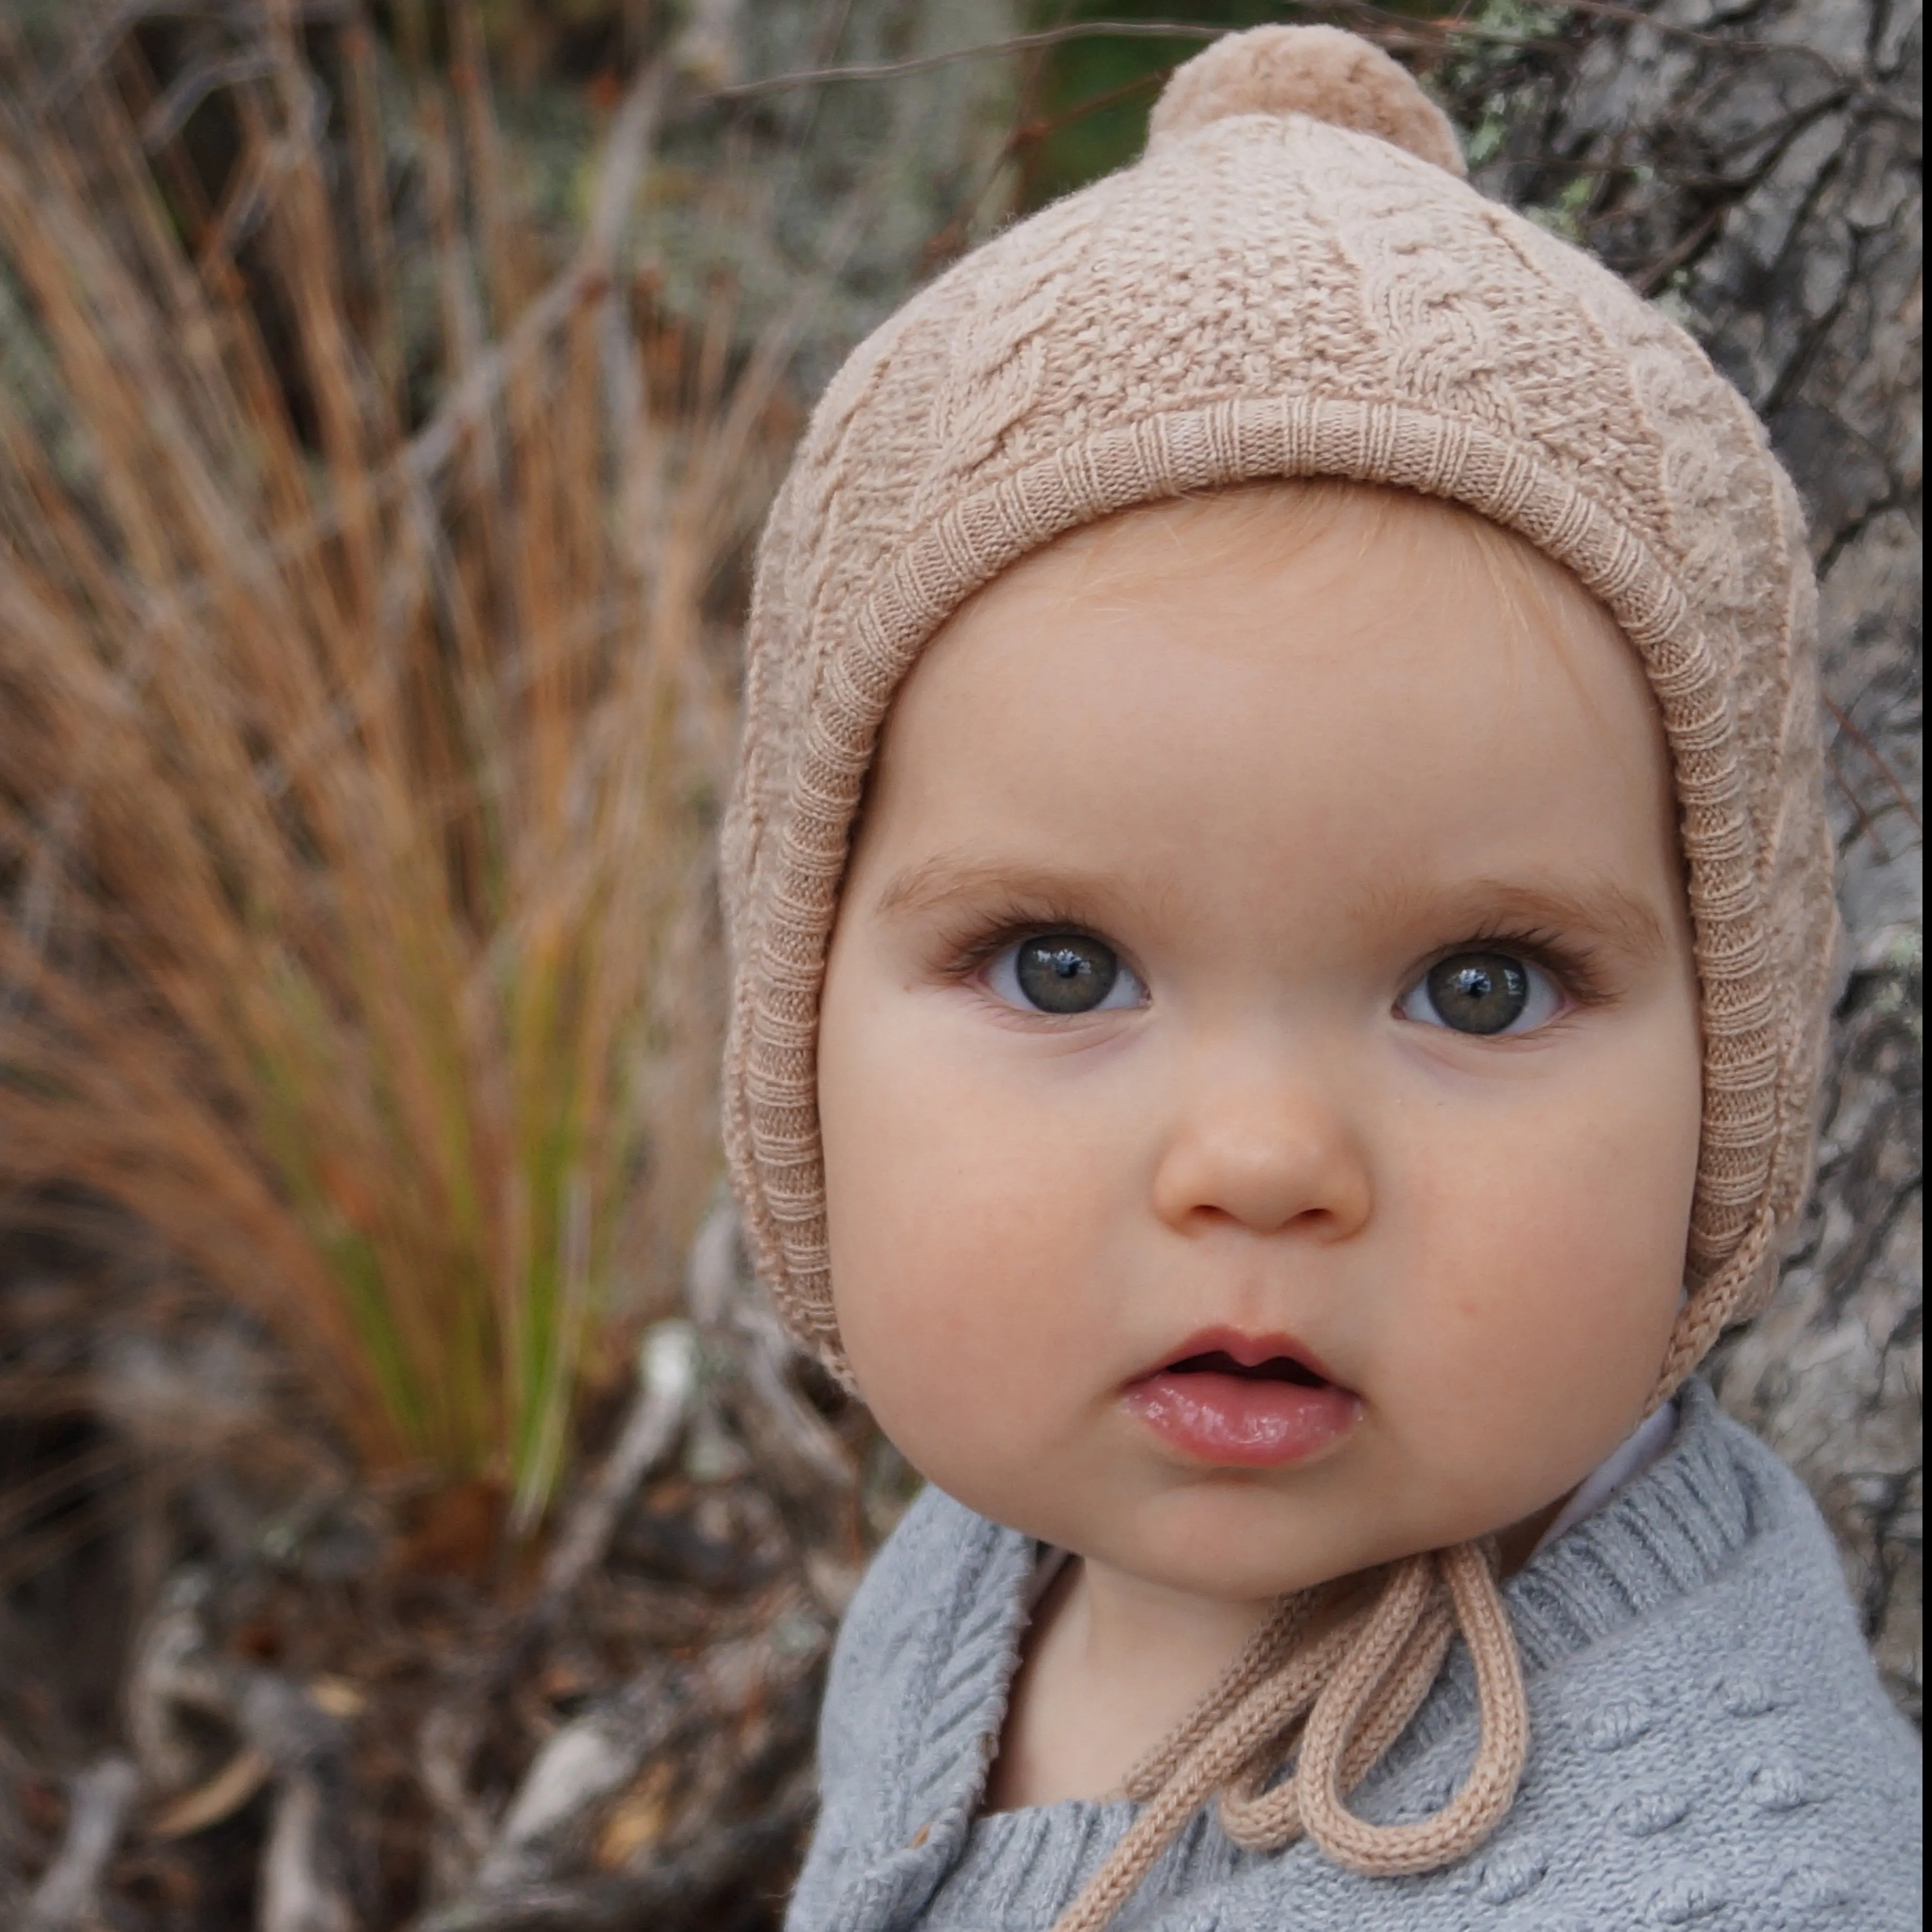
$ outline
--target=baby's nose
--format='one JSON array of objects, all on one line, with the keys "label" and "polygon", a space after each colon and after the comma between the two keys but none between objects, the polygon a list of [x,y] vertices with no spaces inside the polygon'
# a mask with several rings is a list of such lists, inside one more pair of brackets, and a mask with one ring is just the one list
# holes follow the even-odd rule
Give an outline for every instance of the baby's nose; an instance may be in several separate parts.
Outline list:
[{"label": "baby's nose", "polygon": [[1363,1228],[1372,1210],[1373,1191],[1367,1152],[1339,1100],[1310,1072],[1249,1068],[1197,1079],[1184,1096],[1162,1148],[1154,1180],[1154,1207],[1161,1220],[1183,1232],[1221,1220],[1262,1234],[1294,1228],[1324,1240],[1342,1240]]}]

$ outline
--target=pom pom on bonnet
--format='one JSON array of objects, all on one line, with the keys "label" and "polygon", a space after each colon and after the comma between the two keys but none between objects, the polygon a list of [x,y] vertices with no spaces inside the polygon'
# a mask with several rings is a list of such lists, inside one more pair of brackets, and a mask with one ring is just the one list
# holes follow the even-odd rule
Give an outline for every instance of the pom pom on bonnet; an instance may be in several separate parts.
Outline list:
[{"label": "pom pom on bonnet", "polygon": [[[1269,27],[1226,38],[1176,71],[1155,111],[1142,159],[1006,230],[921,291],[854,352],[818,404],[762,538],[749,626],[744,739],[723,849],[733,985],[724,1083],[727,1151],[757,1270],[797,1339],[844,1375],[829,1280],[814,1088],[818,994],[855,812],[892,697],[928,641],[977,586],[1055,536],[1139,503],[1262,478],[1327,476],[1449,498],[1521,534],[1579,578],[1613,613],[1646,670],[1671,749],[1702,1000],[1705,1114],[1682,1315],[1657,1384],[1661,1402],[1730,1323],[1756,1312],[1804,1186],[1834,926],[1816,716],[1814,584],[1796,500],[1749,409],[1682,331],[1589,258],[1469,188],[1450,124],[1402,68],[1365,40],[1328,27]],[[1290,1603],[1167,1753],[1137,1774],[1142,1816],[1061,1930],[1102,1925],[1173,1829],[1210,1793],[1242,1842],[1280,1844],[1306,1830],[1344,1864],[1378,1873],[1430,1869],[1467,1852],[1508,1810],[1526,1746],[1520,1672],[1487,1556],[1469,1546],[1396,1564],[1376,1604],[1310,1652]],[[1472,1646],[1484,1688],[1484,1742],[1469,1781],[1443,1813],[1413,1826],[1368,1827],[1340,1802],[1426,1695],[1456,1626]],[[1268,1788],[1265,1776],[1298,1736],[1298,1774]]]},{"label": "pom pom on bonnet", "polygon": [[1301,114],[1328,125],[1373,135],[1461,178],[1466,172],[1460,145],[1447,117],[1388,54],[1356,35],[1329,26],[1262,30],[1226,37],[1176,70],[1154,108],[1150,122],[1150,146],[1238,116]]}]

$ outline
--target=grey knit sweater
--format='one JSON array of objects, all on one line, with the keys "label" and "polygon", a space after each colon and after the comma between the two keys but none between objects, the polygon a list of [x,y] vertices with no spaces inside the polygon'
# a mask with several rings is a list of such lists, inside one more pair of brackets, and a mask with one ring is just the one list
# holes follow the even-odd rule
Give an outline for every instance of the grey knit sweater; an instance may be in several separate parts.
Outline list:
[{"label": "grey knit sweater", "polygon": [[[1618,1932],[1684,1926],[1696,1932],[1899,1932],[1919,1922],[1920,1775],[1916,1739],[1879,1684],[1845,1592],[1832,1540],[1804,1490],[1767,1449],[1719,1413],[1706,1388],[1690,1384],[1670,1449],[1622,1494],[1540,1553],[1505,1589],[1531,1691],[1532,1754],[1516,1807],[1492,1840],[1462,1865],[1420,1879],[1365,1880],[1331,1865],[1305,1840],[1274,1855],[1241,1851],[1205,1811],[1183,1832],[1114,1924],[1128,1932]],[[821,1722],[822,1816],[786,1924],[794,1932],[1045,1932],[1126,1826],[1130,1804],[1076,1802],[975,1819],[1022,1630],[1035,1546],[928,1490],[877,1557],[841,1632]],[[1354,1800],[1364,1816],[1390,1822],[1420,1816],[1445,1798],[1474,1747],[1473,1678],[1460,1645],[1428,1702]]]}]

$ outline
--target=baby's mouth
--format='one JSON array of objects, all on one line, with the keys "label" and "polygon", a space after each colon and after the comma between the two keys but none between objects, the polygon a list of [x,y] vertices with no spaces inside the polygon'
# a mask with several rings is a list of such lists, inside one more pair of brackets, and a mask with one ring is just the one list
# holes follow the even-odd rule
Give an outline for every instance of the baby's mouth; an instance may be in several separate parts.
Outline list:
[{"label": "baby's mouth", "polygon": [[1306,1388],[1333,1387],[1326,1376],[1292,1355],[1274,1354],[1252,1365],[1240,1362],[1225,1350],[1216,1349],[1184,1357],[1156,1372],[1174,1376],[1200,1374],[1226,1375],[1249,1381],[1286,1382]]},{"label": "baby's mouth", "polygon": [[1192,1460],[1224,1466],[1274,1466],[1304,1460],[1346,1435],[1360,1412],[1359,1398],[1328,1374],[1301,1346],[1287,1337],[1252,1336],[1224,1330],[1192,1337],[1177,1356],[1130,1382],[1123,1393],[1125,1406],[1157,1436]]}]

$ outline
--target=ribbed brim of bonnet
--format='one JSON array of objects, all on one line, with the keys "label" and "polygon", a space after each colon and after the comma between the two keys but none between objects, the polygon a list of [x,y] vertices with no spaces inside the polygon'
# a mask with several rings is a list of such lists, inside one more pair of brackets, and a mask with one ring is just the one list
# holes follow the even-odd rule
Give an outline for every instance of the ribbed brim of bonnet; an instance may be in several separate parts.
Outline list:
[{"label": "ribbed brim of bonnet", "polygon": [[763,536],[749,626],[742,752],[724,838],[724,887],[734,981],[724,1082],[728,1154],[757,1270],[797,1339],[844,1376],[830,1281],[814,1089],[818,994],[856,808],[892,697],[928,640],[975,588],[1054,536],[1135,505],[1256,478],[1326,476],[1368,480],[1453,500],[1522,534],[1578,577],[1614,613],[1648,673],[1673,759],[1702,1004],[1705,1116],[1684,1314],[1658,1384],[1660,1399],[1766,1292],[1778,1233],[1802,1193],[1834,928],[1816,716],[1814,585],[1796,500],[1750,411],[1684,333],[1589,258],[1467,186],[1450,125],[1402,70],[1366,42],[1330,28],[1268,28],[1221,40],[1173,76],[1140,161],[1006,230],[918,294],[855,351],[818,406]]}]

